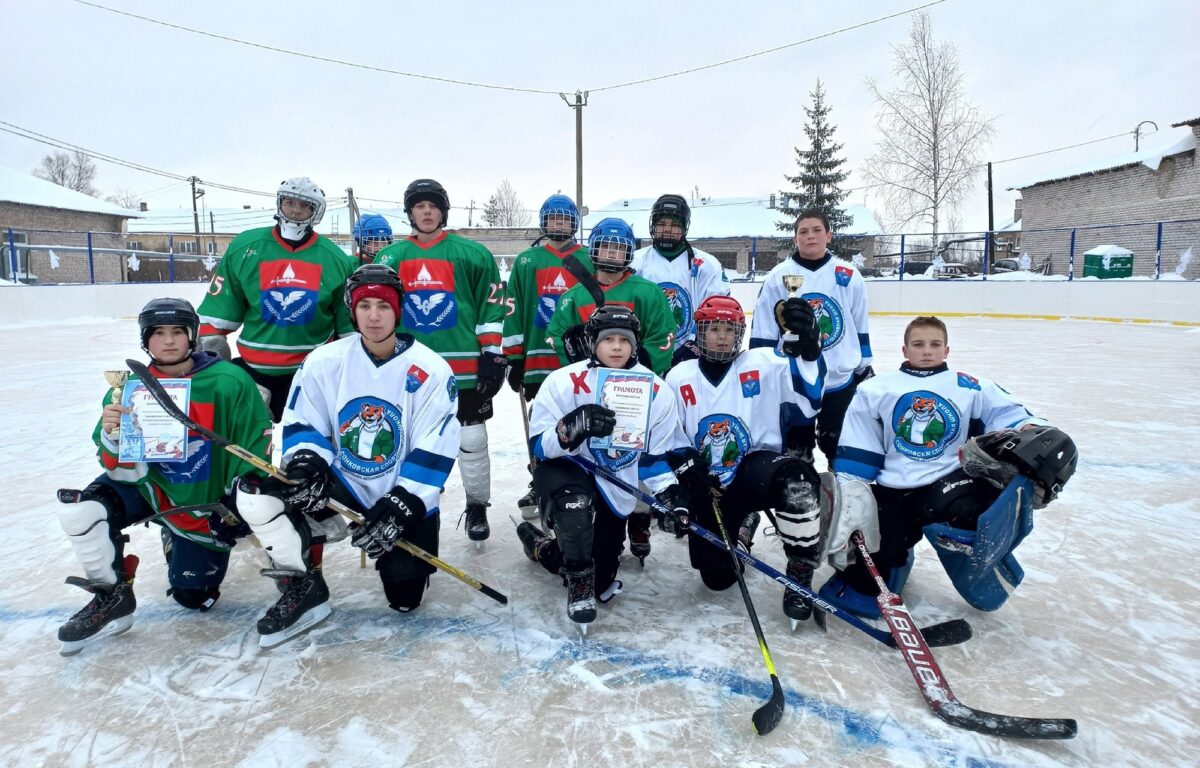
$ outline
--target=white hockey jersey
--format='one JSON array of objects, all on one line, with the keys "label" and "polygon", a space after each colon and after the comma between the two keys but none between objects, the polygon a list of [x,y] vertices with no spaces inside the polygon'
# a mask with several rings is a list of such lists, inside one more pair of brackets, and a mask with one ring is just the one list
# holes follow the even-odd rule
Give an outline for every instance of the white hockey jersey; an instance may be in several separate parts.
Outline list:
[{"label": "white hockey jersey", "polygon": [[[675,477],[666,459],[667,453],[687,447],[671,391],[661,378],[655,377],[646,451],[596,450],[591,448],[587,440],[574,451],[566,451],[558,441],[556,426],[561,417],[582,405],[596,402],[598,370],[588,361],[581,361],[551,372],[544,381],[533,403],[530,425],[530,443],[535,457],[540,460],[558,458],[571,454],[577,455],[607,470],[629,484],[637,487],[639,481],[656,494],[675,482]],[[634,496],[597,475],[595,479],[599,491],[613,511],[626,518],[634,509]],[[644,373],[652,373],[639,363],[629,370]]]},{"label": "white hockey jersey", "polygon": [[667,259],[652,246],[635,251],[630,267],[640,276],[659,285],[670,305],[677,324],[674,337],[676,350],[686,341],[694,338],[696,329],[693,315],[699,304],[712,295],[730,295],[728,279],[719,261],[709,253],[693,248],[694,257],[689,259],[685,251],[672,260]]},{"label": "white hockey jersey", "polygon": [[328,461],[332,470],[365,510],[371,507],[385,493],[398,484],[424,501],[428,516],[438,511],[441,490],[459,451],[459,423],[456,417],[458,391],[450,366],[429,348],[406,335],[398,337],[409,346],[380,366],[369,356],[357,334],[317,348],[306,359],[295,377],[283,418],[283,454],[286,459],[300,449],[313,450]]},{"label": "white hockey jersey", "polygon": [[928,371],[905,367],[876,376],[860,384],[847,411],[834,464],[835,471],[894,488],[913,488],[928,485],[958,468],[958,449],[971,437],[1000,429],[1018,429],[1029,423],[1046,425],[993,381],[954,371],[945,365]]},{"label": "white hockey jersey", "polygon": [[772,349],[760,348],[746,351],[737,356],[720,382],[714,386],[704,375],[697,360],[683,361],[668,373],[667,382],[674,390],[686,437],[722,484],[728,486],[745,455],[754,450],[783,451],[783,436],[787,428],[812,422],[820,410],[825,376],[825,363],[821,357],[815,363],[784,356]]},{"label": "white hockey jersey", "polygon": [[808,301],[813,308],[821,331],[823,354],[828,367],[827,392],[837,391],[848,385],[854,373],[871,364],[872,356],[869,337],[866,287],[860,272],[849,262],[832,257],[815,270],[803,266],[792,256],[778,263],[766,276],[755,305],[751,329],[750,348],[778,346],[781,334],[774,310],[776,303],[790,297],[781,278],[785,275],[800,275],[805,279],[798,295]]}]

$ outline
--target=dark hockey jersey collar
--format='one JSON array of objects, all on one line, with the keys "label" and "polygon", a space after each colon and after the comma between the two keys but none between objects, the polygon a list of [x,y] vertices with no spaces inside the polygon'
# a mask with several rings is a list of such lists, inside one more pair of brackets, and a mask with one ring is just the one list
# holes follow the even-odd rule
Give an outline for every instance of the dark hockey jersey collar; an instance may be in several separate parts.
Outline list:
[{"label": "dark hockey jersey collar", "polygon": [[804,259],[799,256],[798,251],[793,250],[791,258],[801,267],[814,272],[827,264],[833,258],[833,254],[827,250],[824,256],[820,259],[814,261]]},{"label": "dark hockey jersey collar", "polygon": [[900,369],[902,372],[919,377],[929,377],[944,372],[948,371],[948,364],[944,363],[934,368],[926,369],[921,369],[910,366],[907,362],[901,364]]}]

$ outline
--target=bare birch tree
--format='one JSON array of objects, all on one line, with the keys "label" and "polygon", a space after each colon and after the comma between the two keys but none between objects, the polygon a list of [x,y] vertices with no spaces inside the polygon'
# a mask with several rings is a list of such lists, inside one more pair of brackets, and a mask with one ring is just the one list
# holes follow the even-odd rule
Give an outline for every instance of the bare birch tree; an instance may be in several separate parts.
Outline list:
[{"label": "bare birch tree", "polygon": [[95,163],[86,155],[77,151],[71,154],[56,151],[45,155],[34,172],[35,176],[67,188],[92,196],[98,196],[98,192],[93,185],[97,172]]},{"label": "bare birch tree", "polygon": [[955,45],[935,41],[929,16],[923,13],[914,16],[906,43],[893,46],[893,71],[900,83],[885,93],[874,79],[866,79],[879,108],[875,121],[883,136],[875,153],[866,160],[862,174],[872,182],[882,184],[881,195],[893,220],[902,228],[917,222],[929,227],[935,241],[942,225],[969,190],[971,181],[981,172],[983,150],[994,133],[993,118],[967,100]]},{"label": "bare birch tree", "polygon": [[504,179],[495,192],[485,204],[482,216],[482,221],[489,226],[506,227],[523,227],[528,225],[532,219],[529,211],[525,210],[509,180]]}]

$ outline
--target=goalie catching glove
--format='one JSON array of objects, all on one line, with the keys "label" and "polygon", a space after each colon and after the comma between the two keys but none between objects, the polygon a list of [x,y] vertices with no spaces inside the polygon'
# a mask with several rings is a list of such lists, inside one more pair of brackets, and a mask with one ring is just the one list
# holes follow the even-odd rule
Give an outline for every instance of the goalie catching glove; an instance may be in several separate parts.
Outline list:
[{"label": "goalie catching glove", "polygon": [[970,439],[959,451],[959,458],[965,472],[972,477],[983,478],[1001,490],[1019,473],[1034,481],[1034,509],[1042,509],[1057,496],[1075,471],[1078,461],[1078,452],[1071,438],[1057,428],[1046,426],[1036,426],[1020,430],[1003,430],[989,433]]}]

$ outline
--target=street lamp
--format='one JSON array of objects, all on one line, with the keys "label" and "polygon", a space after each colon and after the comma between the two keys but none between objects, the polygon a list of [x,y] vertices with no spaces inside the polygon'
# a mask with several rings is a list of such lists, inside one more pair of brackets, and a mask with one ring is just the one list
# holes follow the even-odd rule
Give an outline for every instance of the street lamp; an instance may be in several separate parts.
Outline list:
[{"label": "street lamp", "polygon": [[1135,137],[1135,152],[1139,151],[1140,141],[1140,129],[1143,125],[1148,124],[1153,125],[1156,132],[1159,129],[1155,121],[1145,120],[1138,124],[1134,131]]}]

